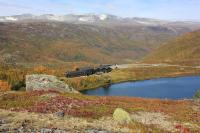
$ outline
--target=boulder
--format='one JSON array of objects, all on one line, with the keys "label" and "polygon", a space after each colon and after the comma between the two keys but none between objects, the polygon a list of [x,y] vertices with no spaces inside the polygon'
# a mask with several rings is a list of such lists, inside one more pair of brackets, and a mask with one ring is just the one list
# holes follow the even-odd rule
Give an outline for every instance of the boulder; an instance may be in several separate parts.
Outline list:
[{"label": "boulder", "polygon": [[61,92],[68,92],[77,93],[77,91],[70,87],[62,81],[59,80],[56,76],[41,74],[34,74],[32,75],[27,75],[26,78],[26,91],[45,90],[43,91],[52,90],[53,90]]},{"label": "boulder", "polygon": [[132,122],[131,118],[129,114],[129,113],[124,110],[120,108],[118,108],[114,111],[113,115],[113,119],[122,124],[127,124],[131,122]]}]

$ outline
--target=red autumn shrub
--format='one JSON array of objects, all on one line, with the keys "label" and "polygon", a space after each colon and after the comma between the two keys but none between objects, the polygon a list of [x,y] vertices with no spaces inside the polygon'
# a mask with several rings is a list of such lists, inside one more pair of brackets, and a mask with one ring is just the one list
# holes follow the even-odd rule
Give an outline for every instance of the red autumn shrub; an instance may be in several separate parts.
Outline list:
[{"label": "red autumn shrub", "polygon": [[174,127],[177,129],[182,133],[189,133],[190,132],[189,128],[187,128],[182,125],[179,124]]}]

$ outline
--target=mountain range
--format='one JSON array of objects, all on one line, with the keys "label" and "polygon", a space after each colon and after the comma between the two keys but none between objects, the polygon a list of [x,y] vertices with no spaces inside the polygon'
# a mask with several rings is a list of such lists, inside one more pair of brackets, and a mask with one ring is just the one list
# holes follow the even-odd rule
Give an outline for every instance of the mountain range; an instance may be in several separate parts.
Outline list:
[{"label": "mountain range", "polygon": [[37,15],[27,14],[24,14],[20,15],[6,16],[0,17],[0,21],[3,22],[20,22],[41,21],[48,21],[65,22],[94,22],[101,21],[116,20],[120,20],[120,18],[116,17],[117,16],[103,14],[99,15],[95,15],[91,14],[87,15],[72,15],[74,14],[66,15],[59,15],[47,14],[36,16]]},{"label": "mountain range", "polygon": [[22,14],[24,15],[6,16],[0,17],[0,57],[7,58],[22,63],[28,63],[33,62],[38,63],[82,61],[97,63],[126,63],[135,61],[143,58],[150,53],[154,51],[165,43],[185,33],[200,29],[200,23],[196,22],[182,21],[169,21],[145,18],[123,18],[112,15],[104,14],[97,15],[93,14],[79,15],[54,15],[48,14],[39,16],[28,14]]},{"label": "mountain range", "polygon": [[61,15],[47,14],[41,15],[25,14],[21,14],[23,15],[4,16],[0,16],[0,22],[39,22],[50,21],[57,22],[76,23],[88,23],[92,24],[97,23],[95,24],[104,23],[109,23],[113,24],[113,23],[117,24],[118,23],[123,24],[138,25],[142,24],[140,25],[196,25],[197,23],[199,24],[200,22],[184,21],[171,21],[163,20],[148,18],[141,18],[137,17],[129,18],[124,18],[113,15],[107,14],[92,14],[74,15],[76,14]]}]

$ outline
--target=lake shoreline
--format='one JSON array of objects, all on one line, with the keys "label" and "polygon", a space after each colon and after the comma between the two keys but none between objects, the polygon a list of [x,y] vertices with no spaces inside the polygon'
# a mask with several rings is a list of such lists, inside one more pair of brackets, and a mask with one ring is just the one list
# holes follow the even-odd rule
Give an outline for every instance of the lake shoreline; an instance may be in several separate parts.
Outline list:
[{"label": "lake shoreline", "polygon": [[150,80],[160,79],[167,78],[178,78],[192,76],[190,77],[194,77],[198,76],[196,77],[200,76],[200,74],[193,74],[189,75],[181,75],[167,76],[155,77],[143,79],[135,79],[137,80],[133,79],[120,81],[113,82],[108,84],[99,85],[99,86],[93,88],[83,89],[79,90],[80,92],[90,90],[95,90],[101,87],[104,87],[113,85],[122,83],[131,82],[145,81]]},{"label": "lake shoreline", "polygon": [[149,68],[141,67],[140,68],[136,67],[124,69],[114,69],[112,72],[103,74],[101,75],[93,75],[85,77],[67,78],[63,78],[63,81],[67,82],[65,83],[79,91],[86,90],[92,90],[100,87],[107,86],[114,84],[126,82],[133,82],[147,80],[155,79],[160,78],[168,78],[172,77],[174,78],[178,77],[191,76],[200,76],[200,68],[184,68],[176,66],[169,66],[165,67],[147,67]]}]

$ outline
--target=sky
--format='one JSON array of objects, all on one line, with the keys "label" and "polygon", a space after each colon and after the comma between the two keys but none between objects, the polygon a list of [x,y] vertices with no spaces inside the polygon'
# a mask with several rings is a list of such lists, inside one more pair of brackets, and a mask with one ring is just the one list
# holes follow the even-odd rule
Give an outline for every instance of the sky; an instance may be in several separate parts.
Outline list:
[{"label": "sky", "polygon": [[44,14],[54,14],[58,15],[69,14],[85,14],[89,13],[102,14],[102,13],[115,15],[123,17],[142,17],[162,19],[169,20],[196,20],[200,21],[200,0],[0,0],[0,16],[16,15],[29,13],[37,15]]}]

